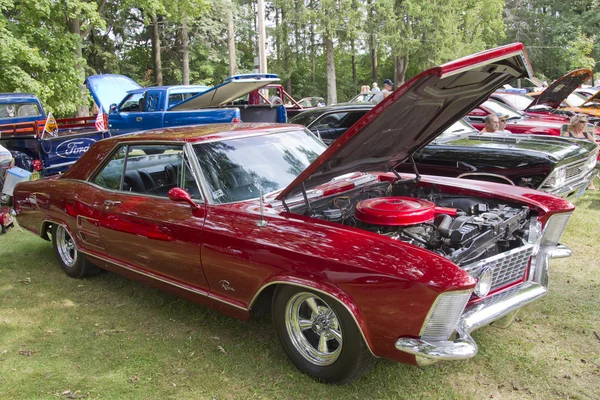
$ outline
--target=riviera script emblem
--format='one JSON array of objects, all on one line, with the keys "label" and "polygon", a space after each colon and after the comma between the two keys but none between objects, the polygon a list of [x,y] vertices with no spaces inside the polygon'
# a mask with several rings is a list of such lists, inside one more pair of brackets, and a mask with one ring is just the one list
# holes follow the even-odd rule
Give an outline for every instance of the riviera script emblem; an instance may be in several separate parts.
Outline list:
[{"label": "riviera script emblem", "polygon": [[222,280],[218,282],[220,283],[222,288],[227,291],[235,291],[235,289],[234,288],[230,286],[229,282],[226,280]]}]

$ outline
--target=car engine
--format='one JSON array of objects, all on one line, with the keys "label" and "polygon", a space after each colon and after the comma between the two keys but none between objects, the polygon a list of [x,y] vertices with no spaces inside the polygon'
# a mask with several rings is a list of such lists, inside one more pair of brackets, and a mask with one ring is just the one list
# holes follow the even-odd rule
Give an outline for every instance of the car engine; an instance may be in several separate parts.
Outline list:
[{"label": "car engine", "polygon": [[309,211],[313,217],[333,221],[367,230],[415,245],[442,255],[459,265],[465,265],[522,246],[527,237],[530,224],[531,212],[527,207],[510,204],[501,204],[495,200],[472,197],[447,196],[434,189],[427,191],[414,189],[406,193],[391,193],[392,188],[380,185],[341,196],[319,200]]}]

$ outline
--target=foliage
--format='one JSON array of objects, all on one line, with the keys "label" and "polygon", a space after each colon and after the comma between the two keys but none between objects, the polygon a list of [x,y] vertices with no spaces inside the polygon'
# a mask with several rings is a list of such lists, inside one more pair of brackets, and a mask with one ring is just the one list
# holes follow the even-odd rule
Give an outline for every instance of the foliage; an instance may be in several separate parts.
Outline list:
[{"label": "foliage", "polygon": [[[267,13],[268,57],[269,71],[280,75],[282,82],[296,98],[307,96],[326,96],[331,79],[335,79],[338,101],[344,101],[353,96],[363,84],[372,84],[374,61],[379,76],[386,78],[398,77],[400,67],[408,79],[424,69],[455,58],[507,42],[522,41],[527,47],[537,74],[553,79],[576,67],[593,67],[600,56],[600,44],[595,39],[600,27],[600,2],[593,0],[564,1],[560,0],[395,0],[265,0]],[[128,75],[145,86],[154,85],[151,18],[156,14],[160,33],[163,78],[164,84],[179,84],[182,80],[182,28],[184,20],[189,32],[190,83],[218,84],[229,74],[227,39],[227,16],[233,12],[238,72],[252,72],[257,51],[256,0],[0,0],[0,56],[4,62],[0,74],[0,91],[20,91],[34,93],[40,97],[48,109],[62,116],[72,115],[85,99],[78,90],[85,74],[118,73]],[[327,78],[325,35],[333,38],[336,77]],[[371,44],[376,46],[375,59],[370,54]]]}]

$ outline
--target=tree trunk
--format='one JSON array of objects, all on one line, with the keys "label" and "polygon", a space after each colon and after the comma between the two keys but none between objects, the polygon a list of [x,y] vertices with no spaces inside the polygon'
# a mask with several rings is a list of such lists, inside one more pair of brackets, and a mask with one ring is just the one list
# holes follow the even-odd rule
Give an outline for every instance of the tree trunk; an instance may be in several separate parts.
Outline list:
[{"label": "tree trunk", "polygon": [[152,44],[153,57],[154,67],[155,85],[159,86],[163,86],[163,80],[161,59],[160,46],[160,40],[158,20],[156,15],[152,15],[152,25],[153,29]]},{"label": "tree trunk", "polygon": [[372,71],[373,82],[379,82],[378,69],[377,46],[375,36],[374,34],[370,34],[369,39],[369,44],[371,57]]},{"label": "tree trunk", "polygon": [[355,46],[354,39],[352,39],[351,44],[351,49],[352,57],[351,55],[352,73],[352,81],[356,89],[357,83],[357,78],[356,63],[355,50]]},{"label": "tree trunk", "polygon": [[[312,77],[312,84],[316,83],[316,59],[315,44],[315,40],[314,25],[312,20],[311,19],[310,26],[310,42],[311,50],[310,48],[311,55],[312,69],[311,67]],[[311,0],[310,5],[310,10],[314,10],[313,0]]]},{"label": "tree trunk", "polygon": [[[77,35],[77,42],[74,51],[76,61],[75,64],[75,69],[80,78],[79,79],[80,101],[76,113],[76,117],[82,117],[89,116],[88,99],[87,95],[88,95],[86,86],[83,84],[85,77],[84,62],[82,52],[83,42],[81,32],[81,26],[80,19],[77,17],[69,20],[68,23],[70,33]],[[108,105],[103,105],[104,107],[108,107]]]},{"label": "tree trunk", "polygon": [[181,33],[182,47],[182,85],[189,85],[190,81],[189,60],[189,40],[187,22],[186,13],[183,11]]},{"label": "tree trunk", "polygon": [[232,3],[230,2],[231,9],[228,15],[228,39],[229,61],[229,71],[231,77],[237,73],[237,62],[235,41],[234,37],[235,31],[233,17],[234,8]]},{"label": "tree trunk", "polygon": [[407,66],[408,66],[409,58],[408,54],[399,57],[397,56],[394,57],[394,82],[396,88],[403,84],[404,84],[406,76]]},{"label": "tree trunk", "polygon": [[287,22],[286,17],[289,18],[289,15],[286,9],[282,8],[281,11],[281,21],[283,28],[283,39],[282,43],[283,49],[283,65],[285,77],[285,90],[291,95],[291,82],[290,59],[290,48],[288,39],[289,37],[289,31]]},{"label": "tree trunk", "polygon": [[327,87],[327,105],[338,103],[337,102],[336,75],[335,69],[334,56],[334,51],[333,40],[327,31],[325,34],[326,49]]}]

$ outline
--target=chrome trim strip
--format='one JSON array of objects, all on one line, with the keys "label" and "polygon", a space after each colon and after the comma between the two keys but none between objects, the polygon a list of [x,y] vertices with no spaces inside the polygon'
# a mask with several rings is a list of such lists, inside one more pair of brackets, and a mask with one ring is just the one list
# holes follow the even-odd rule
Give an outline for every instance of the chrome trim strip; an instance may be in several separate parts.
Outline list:
[{"label": "chrome trim strip", "polygon": [[57,164],[56,164],[43,168],[47,170],[59,168],[66,166],[72,165],[77,161],[70,161],[72,162],[68,162]]},{"label": "chrome trim strip", "polygon": [[96,258],[105,261],[127,270],[150,278],[179,288],[204,297],[221,302],[244,311],[248,311],[248,309],[230,302],[223,300],[212,295],[206,291],[181,284],[171,279],[165,278],[152,273],[146,272],[118,261],[101,256],[84,250],[78,250],[82,253],[88,256]]},{"label": "chrome trim strip", "polygon": [[476,355],[478,348],[476,343],[469,333],[492,322],[546,295],[548,288],[548,268],[550,259],[568,257],[572,253],[570,249],[562,244],[551,248],[541,249],[536,260],[541,268],[536,271],[536,276],[534,280],[525,282],[517,286],[485,299],[479,303],[468,308],[464,313],[457,327],[457,339],[453,341],[428,341],[406,337],[399,338],[395,344],[396,349],[420,357],[433,361],[444,360],[458,360],[470,358]]},{"label": "chrome trim strip", "polygon": [[334,296],[329,293],[319,289],[306,285],[298,283],[285,281],[272,281],[261,287],[256,293],[249,304],[248,311],[250,311],[255,301],[262,291],[269,286],[277,284],[281,284],[300,287],[312,290],[319,293],[326,295],[336,301],[344,307],[352,317],[367,347],[373,356],[379,358],[372,350],[370,344],[366,339],[362,327],[358,322],[354,314],[347,305]]},{"label": "chrome trim strip", "polygon": [[469,172],[461,174],[456,178],[463,178],[467,176],[488,176],[498,178],[505,181],[507,182],[505,183],[515,186],[514,182],[512,181],[508,178],[504,176],[498,174],[479,172]]}]

